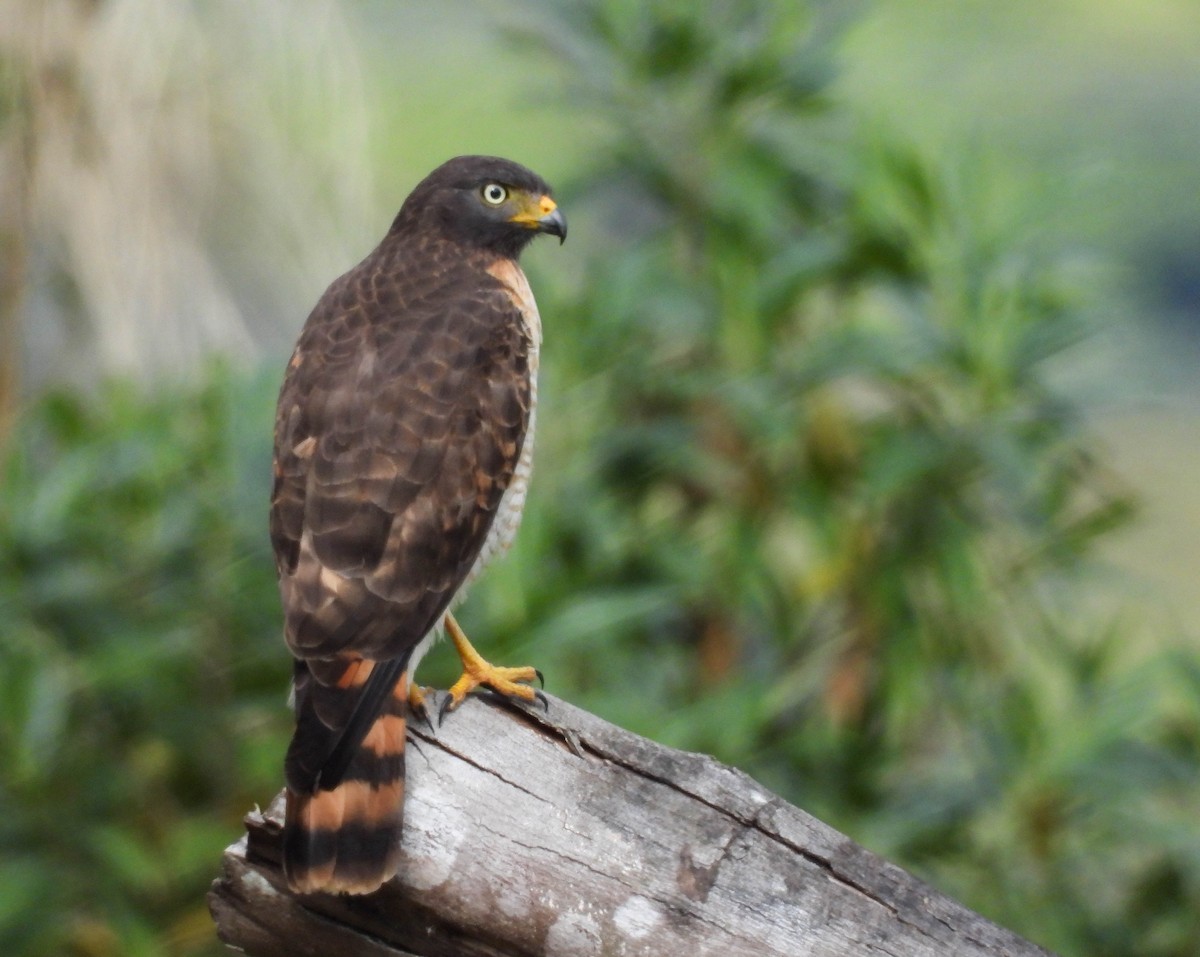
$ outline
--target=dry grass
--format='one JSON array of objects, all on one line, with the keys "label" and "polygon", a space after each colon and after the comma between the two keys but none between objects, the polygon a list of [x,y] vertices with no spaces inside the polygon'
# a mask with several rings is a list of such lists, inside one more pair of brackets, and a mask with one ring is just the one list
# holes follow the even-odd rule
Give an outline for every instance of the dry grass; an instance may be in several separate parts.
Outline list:
[{"label": "dry grass", "polygon": [[271,259],[281,265],[271,294],[284,299],[298,277],[342,267],[372,205],[361,67],[343,5],[335,0],[254,0],[198,5],[175,0],[18,0],[7,8],[0,43],[8,69],[3,89],[14,106],[4,130],[8,187],[27,197],[24,206],[7,204],[5,228],[29,254],[22,348],[30,379],[94,380],[98,371],[174,377],[214,348],[239,356],[253,355],[260,321],[239,287],[265,245],[276,247]]}]

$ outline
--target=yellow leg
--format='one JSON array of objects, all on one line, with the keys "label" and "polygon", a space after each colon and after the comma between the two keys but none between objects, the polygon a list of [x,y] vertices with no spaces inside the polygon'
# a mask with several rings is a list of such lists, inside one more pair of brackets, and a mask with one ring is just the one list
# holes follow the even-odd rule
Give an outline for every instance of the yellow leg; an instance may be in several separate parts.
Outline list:
[{"label": "yellow leg", "polygon": [[542,679],[540,673],[533,667],[497,667],[484,660],[470,643],[452,614],[447,613],[445,620],[447,633],[454,645],[463,665],[463,673],[450,689],[439,711],[439,717],[460,704],[471,691],[480,686],[487,686],[499,694],[520,699],[527,702],[539,701],[545,706],[547,699],[527,683]]}]

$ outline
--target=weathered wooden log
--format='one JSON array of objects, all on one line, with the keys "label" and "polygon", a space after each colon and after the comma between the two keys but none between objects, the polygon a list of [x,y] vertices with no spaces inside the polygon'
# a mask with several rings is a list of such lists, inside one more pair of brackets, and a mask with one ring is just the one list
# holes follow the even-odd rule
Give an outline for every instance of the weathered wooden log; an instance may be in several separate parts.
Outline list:
[{"label": "weathered wooden log", "polygon": [[970,911],[772,794],[742,773],[705,756],[675,751],[635,735],[552,697],[545,715],[474,696],[436,730],[410,723],[404,851],[398,878],[368,897],[290,894],[279,868],[280,802],[247,817],[248,834],[225,853],[223,876],[212,885],[210,904],[222,941],[257,957],[338,957],[342,955],[449,957],[628,955],[705,957],[849,957],[1032,957],[1049,953]]}]

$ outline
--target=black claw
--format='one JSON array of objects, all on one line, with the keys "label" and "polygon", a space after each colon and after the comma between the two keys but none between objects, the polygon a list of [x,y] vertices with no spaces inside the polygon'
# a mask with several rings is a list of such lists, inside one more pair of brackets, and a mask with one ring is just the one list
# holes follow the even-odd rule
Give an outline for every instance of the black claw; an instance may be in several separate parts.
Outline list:
[{"label": "black claw", "polygon": [[432,731],[433,727],[430,717],[428,708],[424,702],[419,705],[412,705],[410,701],[409,708],[409,712],[416,721],[423,722]]},{"label": "black claw", "polygon": [[549,707],[548,697],[540,691],[534,690],[534,698],[536,702],[541,704],[544,710],[548,715]]},{"label": "black claw", "polygon": [[544,688],[545,684],[544,677],[543,673],[540,670],[535,668],[535,673],[541,687]]},{"label": "black claw", "polygon": [[453,698],[450,694],[446,694],[441,703],[438,710],[438,727],[440,728],[446,714],[450,709]]}]

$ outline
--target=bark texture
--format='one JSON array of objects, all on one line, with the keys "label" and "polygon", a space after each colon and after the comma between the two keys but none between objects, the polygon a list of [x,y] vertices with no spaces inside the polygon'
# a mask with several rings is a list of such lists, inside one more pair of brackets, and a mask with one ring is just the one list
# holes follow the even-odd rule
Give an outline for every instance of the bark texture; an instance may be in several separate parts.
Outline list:
[{"label": "bark texture", "polygon": [[370,897],[294,896],[285,887],[279,867],[281,803],[247,817],[247,834],[225,853],[223,876],[213,884],[209,903],[224,942],[257,957],[337,957],[341,955],[419,955],[425,957],[495,957],[499,955],[695,957],[1034,957],[1048,952],[989,922],[774,795],[742,773],[705,756],[665,748],[551,697],[547,716],[475,696],[435,731],[411,721],[403,856],[398,878]]}]

